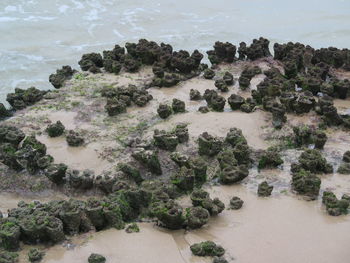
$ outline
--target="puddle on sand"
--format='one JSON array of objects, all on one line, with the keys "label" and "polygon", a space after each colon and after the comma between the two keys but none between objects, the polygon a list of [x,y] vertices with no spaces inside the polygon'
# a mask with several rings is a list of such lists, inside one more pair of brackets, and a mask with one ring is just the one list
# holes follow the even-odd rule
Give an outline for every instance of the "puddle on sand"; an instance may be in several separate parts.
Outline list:
[{"label": "puddle on sand", "polygon": [[136,263],[142,262],[147,263],[212,262],[207,258],[193,257],[188,247],[193,243],[208,240],[212,240],[222,245],[226,250],[225,257],[231,262],[247,263],[256,262],[268,263],[273,262],[296,263],[304,262],[313,263],[342,263],[347,262],[350,255],[348,247],[350,240],[349,230],[350,226],[350,217],[330,217],[320,207],[320,201],[307,202],[303,200],[299,200],[293,196],[284,196],[265,198],[260,198],[242,186],[219,186],[209,190],[212,197],[218,197],[227,204],[233,195],[241,197],[245,202],[242,210],[226,210],[216,218],[212,218],[208,225],[198,230],[187,232],[183,230],[177,231],[170,231],[154,227],[149,223],[140,224],[141,233],[128,234],[123,231],[109,230],[94,234],[83,244],[72,250],[67,250],[61,246],[56,246],[48,250],[43,263],[50,263],[63,262],[72,263],[85,262],[90,253],[100,253],[107,257],[107,262]]},{"label": "puddle on sand", "polygon": [[93,171],[97,174],[101,173],[102,171],[107,170],[113,165],[106,160],[104,160],[99,157],[99,153],[101,153],[104,144],[102,142],[96,143],[90,143],[85,146],[77,147],[69,147],[64,137],[50,138],[46,135],[43,135],[36,138],[47,146],[47,153],[53,156],[56,163],[64,163],[73,169],[83,170],[88,169]]}]

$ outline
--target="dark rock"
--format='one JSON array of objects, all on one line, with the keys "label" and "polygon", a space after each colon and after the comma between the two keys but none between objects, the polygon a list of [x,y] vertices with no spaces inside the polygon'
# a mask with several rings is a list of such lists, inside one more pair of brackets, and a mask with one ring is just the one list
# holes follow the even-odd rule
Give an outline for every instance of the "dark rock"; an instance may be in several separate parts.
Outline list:
[{"label": "dark rock", "polygon": [[187,209],[186,212],[186,224],[188,228],[193,229],[197,229],[208,223],[210,216],[209,212],[205,209],[197,206],[198,207],[192,207]]},{"label": "dark rock", "polygon": [[83,145],[84,143],[84,139],[79,133],[72,130],[69,130],[66,136],[66,140],[69,146],[74,147],[78,147]]},{"label": "dark rock", "polygon": [[178,138],[175,134],[169,133],[163,130],[161,131],[160,132],[157,128],[154,132],[154,133],[153,137],[155,141],[155,145],[161,149],[170,151],[174,151],[179,142]]},{"label": "dark rock", "polygon": [[147,150],[146,150],[142,148],[138,148],[132,153],[132,157],[134,158],[146,166],[151,172],[156,174],[158,175],[162,174],[161,166],[159,161],[157,153],[155,151]]},{"label": "dark rock", "polygon": [[60,136],[64,133],[65,129],[64,125],[59,121],[56,122],[56,123],[49,125],[46,129],[46,131],[50,137],[56,137]]},{"label": "dark rock", "polygon": [[172,113],[172,109],[169,105],[165,104],[160,104],[158,107],[157,111],[160,117],[160,118],[165,119],[169,117]]},{"label": "dark rock", "polygon": [[126,111],[126,109],[127,105],[124,100],[115,98],[111,98],[113,99],[107,99],[107,102],[105,108],[109,116],[115,116],[119,114],[127,112]]},{"label": "dark rock", "polygon": [[199,91],[197,90],[191,89],[190,92],[190,100],[196,100],[194,101],[201,100],[202,98],[202,97]]},{"label": "dark rock", "polygon": [[228,89],[227,85],[225,81],[220,79],[221,80],[216,80],[215,83],[215,87],[222,92],[228,92]]},{"label": "dark rock", "polygon": [[260,169],[269,168],[273,168],[277,167],[282,164],[283,164],[283,161],[280,154],[277,150],[273,149],[267,149],[269,150],[265,151],[264,152],[259,160],[258,167]]},{"label": "dark rock", "polygon": [[242,97],[238,95],[234,94],[232,94],[228,99],[228,103],[230,106],[232,110],[236,110],[240,109],[241,106],[245,103],[245,99]]},{"label": "dark rock", "polygon": [[74,70],[69,66],[63,66],[62,69],[60,69],[56,70],[56,73],[50,75],[49,78],[49,82],[57,89],[61,88],[64,84],[65,81],[71,79],[71,78],[76,71]]},{"label": "dark rock", "polygon": [[106,258],[103,256],[102,255],[93,253],[93,254],[90,255],[88,259],[88,263],[104,263],[106,262]]},{"label": "dark rock", "polygon": [[208,256],[215,257],[220,257],[224,255],[225,254],[225,250],[222,246],[218,245],[211,241],[204,241],[206,242],[197,243],[190,246],[190,248],[193,254],[197,256],[201,256],[204,257]]},{"label": "dark rock", "polygon": [[67,167],[66,165],[61,163],[62,164],[53,164],[46,168],[44,172],[46,176],[47,176],[49,180],[56,184],[60,184],[64,183]]},{"label": "dark rock", "polygon": [[31,262],[40,262],[43,258],[45,254],[44,252],[40,250],[35,248],[31,248],[28,253],[28,260]]},{"label": "dark rock", "polygon": [[198,110],[199,112],[204,113],[208,113],[210,111],[208,107],[206,106],[200,106]]},{"label": "dark rock", "polygon": [[233,85],[234,83],[233,75],[229,72],[226,71],[224,74],[223,78],[223,82],[224,81],[226,85]]},{"label": "dark rock", "polygon": [[186,111],[185,108],[185,102],[175,98],[174,100],[173,98],[172,105],[172,109],[174,113],[182,113]]},{"label": "dark rock", "polygon": [[261,183],[260,183],[258,187],[258,196],[265,197],[270,196],[272,192],[273,188],[273,186],[271,186],[265,181]]},{"label": "dark rock", "polygon": [[205,79],[213,79],[215,75],[215,72],[211,69],[207,69],[204,71],[204,75],[203,75]]},{"label": "dark rock", "polygon": [[221,170],[219,173],[220,182],[223,184],[233,184],[239,182],[248,176],[249,172],[246,166],[245,165],[241,165],[237,166],[231,165],[233,166],[228,166]]},{"label": "dark rock", "polygon": [[243,205],[244,201],[239,198],[240,197],[235,196],[230,199],[230,203],[229,205],[230,209],[236,210],[240,209]]},{"label": "dark rock", "polygon": [[222,141],[217,138],[210,135],[206,132],[205,132],[199,136],[198,141],[199,150],[198,151],[200,155],[214,156],[220,152],[222,147]]},{"label": "dark rock", "polygon": [[310,172],[303,169],[301,169],[301,170],[293,174],[292,179],[292,188],[299,194],[307,196],[312,199],[312,200],[317,198],[319,193],[321,182],[320,178]]}]

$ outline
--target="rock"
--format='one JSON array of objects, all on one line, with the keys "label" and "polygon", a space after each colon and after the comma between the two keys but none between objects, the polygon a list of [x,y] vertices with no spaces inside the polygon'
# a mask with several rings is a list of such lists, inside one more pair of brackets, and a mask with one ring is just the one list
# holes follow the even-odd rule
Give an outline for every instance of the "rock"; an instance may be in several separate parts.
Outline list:
[{"label": "rock", "polygon": [[238,163],[235,157],[232,149],[228,148],[223,150],[217,155],[217,159],[219,163],[221,169],[223,169],[226,167],[236,166]]},{"label": "rock", "polygon": [[236,210],[240,209],[243,205],[244,201],[239,198],[240,197],[234,196],[230,199],[230,201],[229,208],[235,210]]},{"label": "rock", "polygon": [[173,99],[172,104],[172,109],[174,113],[182,113],[186,111],[185,108],[185,102],[182,101],[178,99]]},{"label": "rock", "polygon": [[140,232],[140,230],[137,224],[135,223],[131,223],[133,224],[129,224],[126,228],[125,231],[128,233],[136,233]]},{"label": "rock", "polygon": [[215,77],[215,73],[214,71],[210,69],[206,69],[205,71],[204,69],[204,75],[203,75],[205,79],[213,79]]},{"label": "rock", "polygon": [[76,71],[71,68],[71,67],[67,65],[68,66],[64,66],[60,69],[58,69],[57,68],[56,73],[50,75],[49,78],[49,82],[57,89],[61,88],[64,84],[65,81],[71,79],[71,78]]},{"label": "rock", "polygon": [[101,55],[102,54],[94,53],[90,53],[86,54],[83,54],[83,55],[80,61],[78,62],[80,66],[83,71],[90,71],[93,67],[97,67],[99,68],[103,67],[103,59]]},{"label": "rock", "polygon": [[286,121],[287,119],[285,115],[286,111],[285,107],[281,104],[276,102],[272,104],[271,110],[273,119],[272,122],[273,126],[277,129],[281,129],[283,125]]},{"label": "rock", "polygon": [[66,171],[68,167],[64,164],[60,163],[62,164],[52,164],[45,169],[44,173],[49,180],[56,184],[60,184],[64,183],[65,179]]},{"label": "rock", "polygon": [[12,115],[10,111],[6,109],[6,108],[3,103],[0,103],[0,119],[5,119],[3,118],[10,117]]},{"label": "rock", "polygon": [[271,195],[273,188],[273,186],[267,185],[269,184],[265,181],[261,183],[260,183],[258,187],[258,196],[262,197],[266,197]]},{"label": "rock", "polygon": [[191,207],[186,210],[186,224],[188,228],[192,229],[196,229],[201,227],[206,224],[209,220],[210,216],[209,211],[201,207]]},{"label": "rock", "polygon": [[350,151],[346,151],[343,156],[343,159],[342,160],[347,163],[350,163]]},{"label": "rock", "polygon": [[172,113],[172,108],[168,105],[164,104],[160,104],[157,110],[158,114],[161,117],[159,118],[165,119],[169,117]]},{"label": "rock", "polygon": [[194,89],[191,89],[190,92],[190,100],[195,100],[193,101],[201,100],[202,98],[202,97],[199,91]]},{"label": "rock", "polygon": [[211,199],[210,198],[203,201],[201,206],[207,210],[211,216],[215,216],[221,213],[225,208],[225,206],[223,202],[217,198]]},{"label": "rock", "polygon": [[293,130],[295,138],[296,139],[294,139],[297,146],[301,146],[306,145],[306,146],[312,143],[312,130],[309,126],[305,125],[299,125],[301,126],[293,127]]},{"label": "rock", "polygon": [[238,164],[249,164],[251,160],[250,157],[251,150],[250,149],[248,145],[243,141],[238,143],[234,146],[233,151],[235,157],[238,162]]},{"label": "rock", "polygon": [[206,242],[197,243],[190,246],[190,248],[193,254],[197,256],[201,256],[204,257],[208,256],[215,257],[220,257],[224,255],[225,254],[225,250],[222,246],[218,245],[211,241],[204,241]]},{"label": "rock", "polygon": [[4,251],[0,252],[0,262],[5,263],[17,263],[18,261],[18,257],[19,257],[18,253],[14,252],[13,252]]},{"label": "rock", "polygon": [[301,170],[295,173],[293,173],[292,178],[292,188],[299,194],[307,196],[313,200],[317,198],[319,193],[321,182],[320,178],[310,172],[303,169],[301,169]]},{"label": "rock", "polygon": [[218,112],[222,112],[224,109],[226,101],[225,98],[219,95],[215,96],[211,99],[210,104],[208,104],[211,109]]},{"label": "rock", "polygon": [[15,127],[6,125],[1,125],[0,128],[0,142],[3,143],[8,143],[12,144],[16,149],[25,137],[25,135],[22,131]]},{"label": "rock", "polygon": [[237,166],[231,165],[233,166],[228,166],[223,169],[220,171],[219,172],[219,178],[221,183],[224,184],[231,184],[239,182],[248,176],[249,172],[246,166],[245,165],[241,165]]},{"label": "rock", "polygon": [[149,171],[158,175],[161,175],[162,173],[161,166],[158,157],[157,152],[149,150],[146,150],[142,148],[138,148],[132,153],[132,157],[139,161],[140,162],[147,167]]},{"label": "rock", "polygon": [[88,259],[88,263],[104,263],[106,262],[106,258],[103,256],[99,254],[92,253],[89,257]]},{"label": "rock", "polygon": [[216,80],[215,83],[215,87],[222,92],[227,92],[228,90],[228,89],[227,85],[225,81],[220,79],[221,80]]},{"label": "rock", "polygon": [[179,143],[184,143],[188,141],[189,139],[189,134],[187,126],[187,124],[183,123],[179,123],[181,124],[177,124],[174,130],[174,132],[178,139]]},{"label": "rock", "polygon": [[174,152],[170,154],[171,161],[172,160],[180,167],[187,166],[189,169],[190,165],[189,157],[185,155],[180,153],[181,152]]},{"label": "rock", "polygon": [[204,113],[208,113],[210,111],[208,107],[206,106],[200,106],[198,110],[199,112]]},{"label": "rock", "polygon": [[182,207],[177,204],[174,200],[171,200],[165,203],[157,203],[157,204],[153,209],[153,213],[157,218],[165,227],[173,230],[180,229],[182,228],[185,221],[185,219],[183,215],[183,212]]},{"label": "rock", "polygon": [[139,170],[130,164],[126,163],[119,163],[118,165],[118,169],[122,171],[125,174],[131,178],[135,183],[139,185],[140,184],[144,181]]},{"label": "rock", "polygon": [[198,151],[200,155],[214,156],[218,154],[221,150],[222,146],[222,141],[215,137],[210,135],[206,132],[205,132],[201,134],[198,139],[198,145],[199,147]]},{"label": "rock", "polygon": [[43,258],[45,254],[44,252],[40,250],[35,248],[31,248],[28,253],[28,258],[30,262],[40,262]]},{"label": "rock", "polygon": [[229,72],[226,71],[224,74],[223,78],[223,82],[224,81],[226,85],[233,85],[234,83],[233,75]]},{"label": "rock", "polygon": [[315,133],[314,138],[315,148],[318,149],[323,149],[324,146],[328,138],[325,132],[317,130]]},{"label": "rock", "polygon": [[174,151],[179,142],[178,138],[176,135],[176,134],[166,132],[165,130],[159,131],[157,128],[155,131],[154,129],[154,133],[153,137],[155,142],[155,145],[161,149],[170,151]]},{"label": "rock", "polygon": [[333,192],[328,191],[324,191],[323,194],[322,198],[322,202],[326,207],[326,209],[329,215],[334,216],[338,216],[342,214],[347,214],[350,203],[348,196],[344,195],[343,196],[339,201],[336,196]]},{"label": "rock", "polygon": [[109,116],[115,116],[122,113],[125,113],[126,111],[127,103],[126,105],[125,101],[117,98],[113,98],[111,99],[107,99],[107,102],[105,108]]},{"label": "rock", "polygon": [[192,202],[193,206],[202,206],[203,202],[208,199],[210,198],[209,193],[205,191],[202,189],[194,189],[191,194],[190,197],[190,198]]},{"label": "rock", "polygon": [[42,91],[34,87],[31,87],[26,90],[25,90],[18,88],[15,89],[15,93],[11,93],[7,94],[7,98],[6,99],[13,108],[13,109],[18,110],[24,109],[26,107],[30,105],[32,105],[41,100],[46,93],[46,91]]},{"label": "rock", "polygon": [[83,145],[85,140],[84,139],[79,133],[72,130],[69,130],[66,136],[66,140],[69,146],[74,147],[78,147]]},{"label": "rock", "polygon": [[340,165],[338,168],[337,172],[341,174],[350,174],[350,163],[345,162],[341,164]]},{"label": "rock", "polygon": [[214,46],[214,50],[211,50],[207,51],[209,61],[213,64],[218,64],[224,62],[231,63],[235,60],[236,46],[228,42],[224,43],[219,41],[217,41]]},{"label": "rock", "polygon": [[189,191],[193,190],[195,182],[195,175],[193,170],[184,166],[180,168],[179,172],[178,172],[171,177],[171,183],[175,185],[181,190],[186,192]]},{"label": "rock", "polygon": [[190,166],[194,172],[196,182],[201,183],[201,182],[205,182],[207,178],[207,162],[205,162],[203,158],[199,157],[195,157],[190,159]]},{"label": "rock", "polygon": [[265,150],[259,161],[258,166],[259,169],[269,168],[273,168],[277,167],[282,164],[283,164],[283,161],[280,154],[275,150],[270,148],[266,152]]},{"label": "rock", "polygon": [[299,163],[302,168],[313,173],[329,173],[333,172],[333,168],[331,164],[327,163],[326,159],[322,156],[321,152],[315,149],[308,149],[302,153],[299,158]]},{"label": "rock", "polygon": [[64,133],[65,129],[64,125],[59,121],[56,122],[56,123],[49,125],[46,129],[46,131],[50,137],[58,137],[62,135]]},{"label": "rock", "polygon": [[238,95],[234,94],[232,94],[228,99],[228,103],[230,106],[232,110],[236,110],[240,109],[243,104],[245,103],[245,99],[242,97]]},{"label": "rock", "polygon": [[245,138],[242,133],[242,130],[237,128],[231,128],[229,132],[227,133],[225,141],[231,145],[233,147],[234,147],[238,144],[242,143],[246,144],[247,142]]},{"label": "rock", "polygon": [[20,237],[21,233],[20,228],[14,220],[10,218],[6,218],[6,219],[0,221],[0,237],[2,241],[2,247],[7,250],[16,250],[19,248],[20,244]]}]

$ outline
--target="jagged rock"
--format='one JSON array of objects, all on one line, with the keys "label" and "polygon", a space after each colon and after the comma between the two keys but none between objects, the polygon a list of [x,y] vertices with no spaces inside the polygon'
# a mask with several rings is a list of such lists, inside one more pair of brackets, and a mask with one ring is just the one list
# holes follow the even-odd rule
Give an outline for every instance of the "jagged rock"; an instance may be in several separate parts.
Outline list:
[{"label": "jagged rock", "polygon": [[31,248],[28,253],[28,260],[31,262],[40,262],[43,258],[45,254],[44,252],[40,250],[35,248]]},{"label": "jagged rock", "polygon": [[225,81],[220,79],[221,80],[216,80],[215,83],[215,87],[222,92],[227,92],[228,90],[228,89],[227,85]]},{"label": "jagged rock", "polygon": [[189,157],[185,155],[180,153],[181,152],[174,152],[170,154],[171,161],[172,160],[180,167],[185,166],[189,168],[190,166],[190,162]]},{"label": "jagged rock", "polygon": [[324,146],[328,138],[325,132],[317,130],[315,133],[314,138],[315,148],[318,149],[323,149]]},{"label": "jagged rock", "polygon": [[64,125],[59,121],[56,122],[56,123],[49,125],[46,129],[46,131],[50,137],[56,137],[60,136],[64,133],[65,129]]},{"label": "jagged rock", "polygon": [[174,113],[181,113],[185,112],[185,102],[178,99],[173,99],[172,104],[172,109]]},{"label": "jagged rock", "polygon": [[122,171],[122,172],[128,176],[133,180],[134,180],[136,184],[140,184],[142,183],[144,179],[143,179],[139,170],[131,165],[132,164],[124,163],[119,163],[118,165],[118,169]]},{"label": "jagged rock", "polygon": [[223,77],[223,81],[227,84],[225,85],[233,85],[234,83],[233,75],[229,72],[226,71]]},{"label": "jagged rock", "polygon": [[160,104],[157,110],[158,114],[159,114],[160,118],[165,119],[169,117],[172,113],[172,109],[169,105],[165,104]]},{"label": "jagged rock", "polygon": [[236,210],[240,209],[243,205],[244,201],[239,198],[240,197],[234,196],[230,199],[230,203],[229,205],[230,209]]},{"label": "jagged rock", "polygon": [[160,132],[157,128],[155,131],[154,129],[154,133],[153,137],[155,141],[155,145],[161,149],[167,150],[170,151],[174,151],[179,142],[178,138],[176,135],[176,134],[169,133],[163,130],[161,131]]},{"label": "jagged rock", "polygon": [[215,75],[215,72],[214,71],[210,69],[206,69],[204,72],[204,75],[203,75],[205,79],[213,79]]},{"label": "jagged rock", "polygon": [[53,164],[46,168],[44,172],[46,176],[47,176],[49,180],[56,184],[61,184],[64,182],[67,168],[68,168],[66,165],[61,163],[62,164]]},{"label": "jagged rock", "polygon": [[312,130],[309,126],[305,125],[303,125],[299,126],[293,127],[293,130],[295,138],[295,142],[297,146],[299,146],[308,145],[312,143]]},{"label": "jagged rock", "polygon": [[350,151],[346,151],[343,156],[343,159],[342,160],[347,163],[350,163]]},{"label": "jagged rock", "polygon": [[315,149],[308,149],[302,153],[299,158],[299,163],[301,167],[302,168],[313,173],[329,173],[333,172],[333,168],[331,164],[329,164],[319,151]]},{"label": "jagged rock", "polygon": [[177,124],[174,130],[174,132],[178,139],[179,143],[184,143],[188,141],[189,139],[189,134],[187,126],[187,124],[183,123],[179,123],[181,124]]},{"label": "jagged rock", "polygon": [[162,174],[161,166],[159,161],[157,153],[155,151],[147,150],[146,150],[142,148],[138,148],[132,153],[132,157],[139,161],[147,167],[151,172],[156,174],[158,175]]},{"label": "jagged rock", "polygon": [[173,199],[165,203],[159,202],[153,207],[153,212],[152,212],[157,218],[165,227],[173,230],[180,229],[183,227],[185,221],[185,217],[183,215],[183,211],[182,207],[177,204]]},{"label": "jagged rock", "polygon": [[198,141],[199,150],[198,151],[200,155],[214,156],[220,152],[222,147],[222,141],[217,138],[210,135],[206,132],[204,132],[199,136]]},{"label": "jagged rock", "polygon": [[197,243],[190,246],[190,248],[193,254],[197,256],[201,256],[204,257],[208,256],[215,257],[220,257],[224,255],[225,254],[225,250],[222,246],[218,245],[211,241],[204,241],[206,242]]},{"label": "jagged rock", "polygon": [[199,91],[194,89],[191,89],[190,92],[190,100],[196,100],[194,101],[201,100],[202,98],[202,97]]},{"label": "jagged rock", "polygon": [[209,211],[201,207],[192,207],[187,209],[186,210],[186,224],[188,228],[192,229],[196,229],[201,227],[206,224],[209,220],[210,216]]},{"label": "jagged rock", "polygon": [[58,69],[57,68],[56,73],[50,75],[49,78],[49,82],[57,89],[61,88],[64,84],[65,81],[71,79],[71,78],[75,72],[71,67],[67,65],[68,66],[63,66],[62,69]]},{"label": "jagged rock", "polygon": [[350,174],[350,163],[345,162],[341,164],[340,165],[338,168],[337,172],[341,174]]},{"label": "jagged rock", "polygon": [[115,98],[111,98],[113,99],[107,99],[107,102],[105,108],[109,116],[115,116],[119,114],[127,112],[126,111],[126,109],[127,105],[124,100]]},{"label": "jagged rock", "polygon": [[231,128],[229,132],[227,133],[225,141],[228,143],[233,147],[235,147],[237,144],[242,143],[246,144],[247,142],[242,133],[242,130],[237,128]]},{"label": "jagged rock", "polygon": [[320,188],[321,182],[320,178],[310,172],[303,169],[301,169],[301,170],[293,174],[292,179],[292,184],[293,190],[294,190],[299,194],[307,196],[312,199],[316,199],[318,196]]},{"label": "jagged rock", "polygon": [[69,146],[74,147],[78,147],[83,145],[85,140],[84,139],[79,133],[72,130],[69,130],[66,136],[66,140]]},{"label": "jagged rock", "polygon": [[260,183],[258,187],[258,196],[265,197],[270,196],[272,192],[273,188],[273,186],[271,186],[265,181],[261,183]]},{"label": "jagged rock", "polygon": [[133,224],[129,224],[126,228],[125,231],[128,233],[136,233],[140,232],[140,229],[136,223],[131,223]]},{"label": "jagged rock", "polygon": [[265,150],[259,161],[258,166],[259,169],[269,168],[273,168],[277,167],[282,164],[283,164],[283,160],[282,160],[281,156],[277,150],[272,149],[268,149],[266,152]]},{"label": "jagged rock", "polygon": [[106,258],[103,256],[102,255],[93,253],[93,254],[90,255],[88,259],[88,263],[104,263],[106,262]]},{"label": "jagged rock", "polygon": [[206,106],[200,106],[198,110],[199,112],[204,113],[208,113],[210,111],[208,107]]},{"label": "jagged rock", "polygon": [[328,191],[324,191],[323,194],[322,198],[322,202],[326,207],[326,209],[329,215],[334,216],[338,216],[342,214],[347,214],[350,203],[349,197],[347,195],[343,195],[341,199],[339,201],[336,196],[333,192]]},{"label": "jagged rock", "polygon": [[228,166],[223,169],[219,172],[219,178],[221,183],[224,184],[231,184],[236,183],[242,180],[248,176],[249,172],[246,166],[244,165],[235,166],[231,165],[233,166]]},{"label": "jagged rock", "polygon": [[197,182],[205,182],[207,178],[207,164],[204,160],[204,159],[200,157],[190,158],[190,166],[193,170],[195,174],[196,183]]},{"label": "jagged rock", "polygon": [[223,257],[214,257],[213,259],[213,263],[228,263],[228,261]]},{"label": "jagged rock", "polygon": [[193,190],[195,182],[195,175],[193,170],[184,166],[180,168],[179,172],[178,172],[171,177],[171,183],[172,183],[177,186],[180,190],[185,191],[189,191]]},{"label": "jagged rock", "polygon": [[228,99],[228,103],[230,106],[232,110],[236,110],[240,109],[241,106],[245,103],[245,99],[242,97],[238,95],[234,94],[232,94]]}]

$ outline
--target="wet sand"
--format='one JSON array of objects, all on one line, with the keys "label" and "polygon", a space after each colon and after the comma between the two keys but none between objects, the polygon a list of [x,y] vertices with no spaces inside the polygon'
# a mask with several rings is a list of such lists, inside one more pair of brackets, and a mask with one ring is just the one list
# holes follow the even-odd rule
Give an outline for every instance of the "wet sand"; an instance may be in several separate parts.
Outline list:
[{"label": "wet sand", "polygon": [[270,198],[260,198],[243,186],[221,186],[210,189],[211,197],[219,197],[226,205],[234,194],[240,197],[245,201],[242,210],[226,210],[218,216],[210,221],[208,225],[201,229],[188,232],[184,230],[178,231],[168,231],[146,223],[140,224],[141,233],[128,234],[124,231],[110,230],[98,233],[79,240],[85,243],[70,250],[57,245],[49,250],[43,262],[48,263],[66,262],[71,263],[86,262],[88,255],[93,252],[102,254],[107,257],[107,262],[134,263],[142,262],[147,263],[211,262],[209,258],[203,258],[192,256],[189,248],[191,244],[201,241],[212,240],[222,245],[226,250],[225,256],[229,261],[243,263],[260,262],[265,263],[274,262],[297,263],[303,262],[314,263],[342,263],[347,262],[350,252],[346,246],[350,241],[349,229],[350,225],[350,218],[345,216],[337,217],[331,217],[325,214],[320,207],[320,201],[307,202],[288,195],[281,195]]}]

